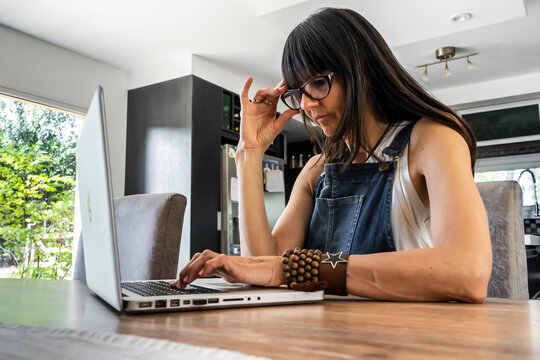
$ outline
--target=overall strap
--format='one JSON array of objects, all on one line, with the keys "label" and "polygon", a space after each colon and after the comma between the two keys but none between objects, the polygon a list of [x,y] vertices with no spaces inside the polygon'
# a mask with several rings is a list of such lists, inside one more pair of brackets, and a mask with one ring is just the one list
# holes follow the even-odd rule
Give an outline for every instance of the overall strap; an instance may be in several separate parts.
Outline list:
[{"label": "overall strap", "polygon": [[402,129],[400,131],[396,136],[390,145],[383,150],[383,154],[389,156],[398,157],[402,155],[402,152],[408,142],[413,128],[417,121],[413,121],[408,124]]}]

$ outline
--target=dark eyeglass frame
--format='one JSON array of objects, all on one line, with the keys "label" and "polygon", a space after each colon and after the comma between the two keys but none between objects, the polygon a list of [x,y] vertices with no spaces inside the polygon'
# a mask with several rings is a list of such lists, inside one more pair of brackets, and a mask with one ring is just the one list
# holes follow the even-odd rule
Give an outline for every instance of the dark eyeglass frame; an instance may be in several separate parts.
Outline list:
[{"label": "dark eyeglass frame", "polygon": [[[300,88],[295,89],[291,89],[286,92],[280,96],[280,98],[284,104],[288,107],[293,110],[299,110],[302,106],[295,108],[289,105],[285,100],[286,96],[292,97],[298,94],[300,95],[304,94],[308,97],[313,100],[322,100],[327,97],[331,89],[332,85],[332,80],[334,75],[333,71],[329,73],[325,74],[314,77],[305,82]],[[308,93],[305,88],[309,83],[319,79],[325,79],[328,83],[328,91],[324,96],[320,97],[315,97]]]}]

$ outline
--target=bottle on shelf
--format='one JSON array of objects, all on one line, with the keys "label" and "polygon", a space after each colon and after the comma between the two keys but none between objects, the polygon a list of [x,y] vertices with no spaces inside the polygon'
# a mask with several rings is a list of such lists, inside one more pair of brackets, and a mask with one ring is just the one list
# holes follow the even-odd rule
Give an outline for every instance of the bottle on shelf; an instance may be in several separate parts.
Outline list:
[{"label": "bottle on shelf", "polygon": [[304,163],[304,156],[305,155],[301,154],[300,153],[298,162],[297,167],[299,168],[303,168],[305,164]]},{"label": "bottle on shelf", "polygon": [[289,163],[289,168],[293,169],[297,167],[297,163],[296,156],[294,155],[292,155]]},{"label": "bottle on shelf", "polygon": [[222,95],[222,128],[231,130],[231,96],[228,92],[223,92]]}]

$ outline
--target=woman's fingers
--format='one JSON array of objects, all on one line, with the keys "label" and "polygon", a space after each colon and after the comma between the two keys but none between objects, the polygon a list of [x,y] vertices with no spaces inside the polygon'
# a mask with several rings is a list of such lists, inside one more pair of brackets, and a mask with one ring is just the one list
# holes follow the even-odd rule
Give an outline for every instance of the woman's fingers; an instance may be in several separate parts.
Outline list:
[{"label": "woman's fingers", "polygon": [[242,106],[244,106],[250,102],[248,92],[249,94],[249,90],[253,82],[253,78],[250,76],[245,82],[240,95]]},{"label": "woman's fingers", "polygon": [[221,254],[217,256],[206,262],[201,270],[198,275],[202,277],[214,275],[218,275],[222,276],[230,274],[230,266],[231,264],[230,259],[226,254]]},{"label": "woman's fingers", "polygon": [[220,255],[210,250],[204,250],[198,258],[189,265],[187,273],[185,277],[182,281],[186,283],[186,285],[192,282],[197,278],[200,277],[199,273],[207,262],[212,259]]},{"label": "woman's fingers", "polygon": [[218,256],[218,254],[210,250],[206,250],[201,253],[195,254],[190,262],[184,268],[180,273],[179,279],[171,283],[171,286],[175,287],[179,289],[183,289],[190,283],[200,276],[198,274],[206,262],[210,259],[214,257]]},{"label": "woman's fingers", "polygon": [[184,278],[185,278],[188,271],[189,267],[201,254],[202,253],[196,253],[192,258],[188,264],[181,270],[179,274],[178,279],[170,283],[170,286],[173,287],[181,288],[183,289],[187,284],[182,283]]},{"label": "woman's fingers", "polygon": [[240,95],[241,99],[242,105],[245,106],[250,103],[261,104],[266,104],[270,105],[276,101],[286,90],[285,84],[283,80],[278,83],[275,88],[266,88],[258,89],[253,97],[252,101],[250,101],[249,96],[249,90],[253,82],[253,77],[248,77],[243,87]]},{"label": "woman's fingers", "polygon": [[257,104],[263,104],[272,105],[279,96],[279,94],[278,90],[273,89],[269,88],[264,88],[262,89],[258,89],[253,97],[252,102],[252,103]]},{"label": "woman's fingers", "polygon": [[285,83],[284,80],[282,80],[276,85],[277,86],[273,89],[278,90],[282,88],[285,87]]},{"label": "woman's fingers", "polygon": [[279,116],[275,121],[276,126],[276,130],[278,133],[281,132],[286,123],[291,120],[293,116],[299,114],[300,112],[301,111],[297,110],[288,109]]}]

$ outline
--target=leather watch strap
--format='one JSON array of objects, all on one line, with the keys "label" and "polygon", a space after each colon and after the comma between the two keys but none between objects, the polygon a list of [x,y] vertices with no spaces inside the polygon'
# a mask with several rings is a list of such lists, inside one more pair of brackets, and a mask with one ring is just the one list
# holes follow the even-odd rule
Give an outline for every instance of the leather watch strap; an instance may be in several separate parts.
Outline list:
[{"label": "leather watch strap", "polygon": [[347,268],[349,255],[341,252],[337,253],[331,253],[327,252],[327,253],[322,254],[319,269],[319,281],[326,281],[328,285],[325,293],[329,294],[346,296],[348,294],[346,281],[347,277]]}]

